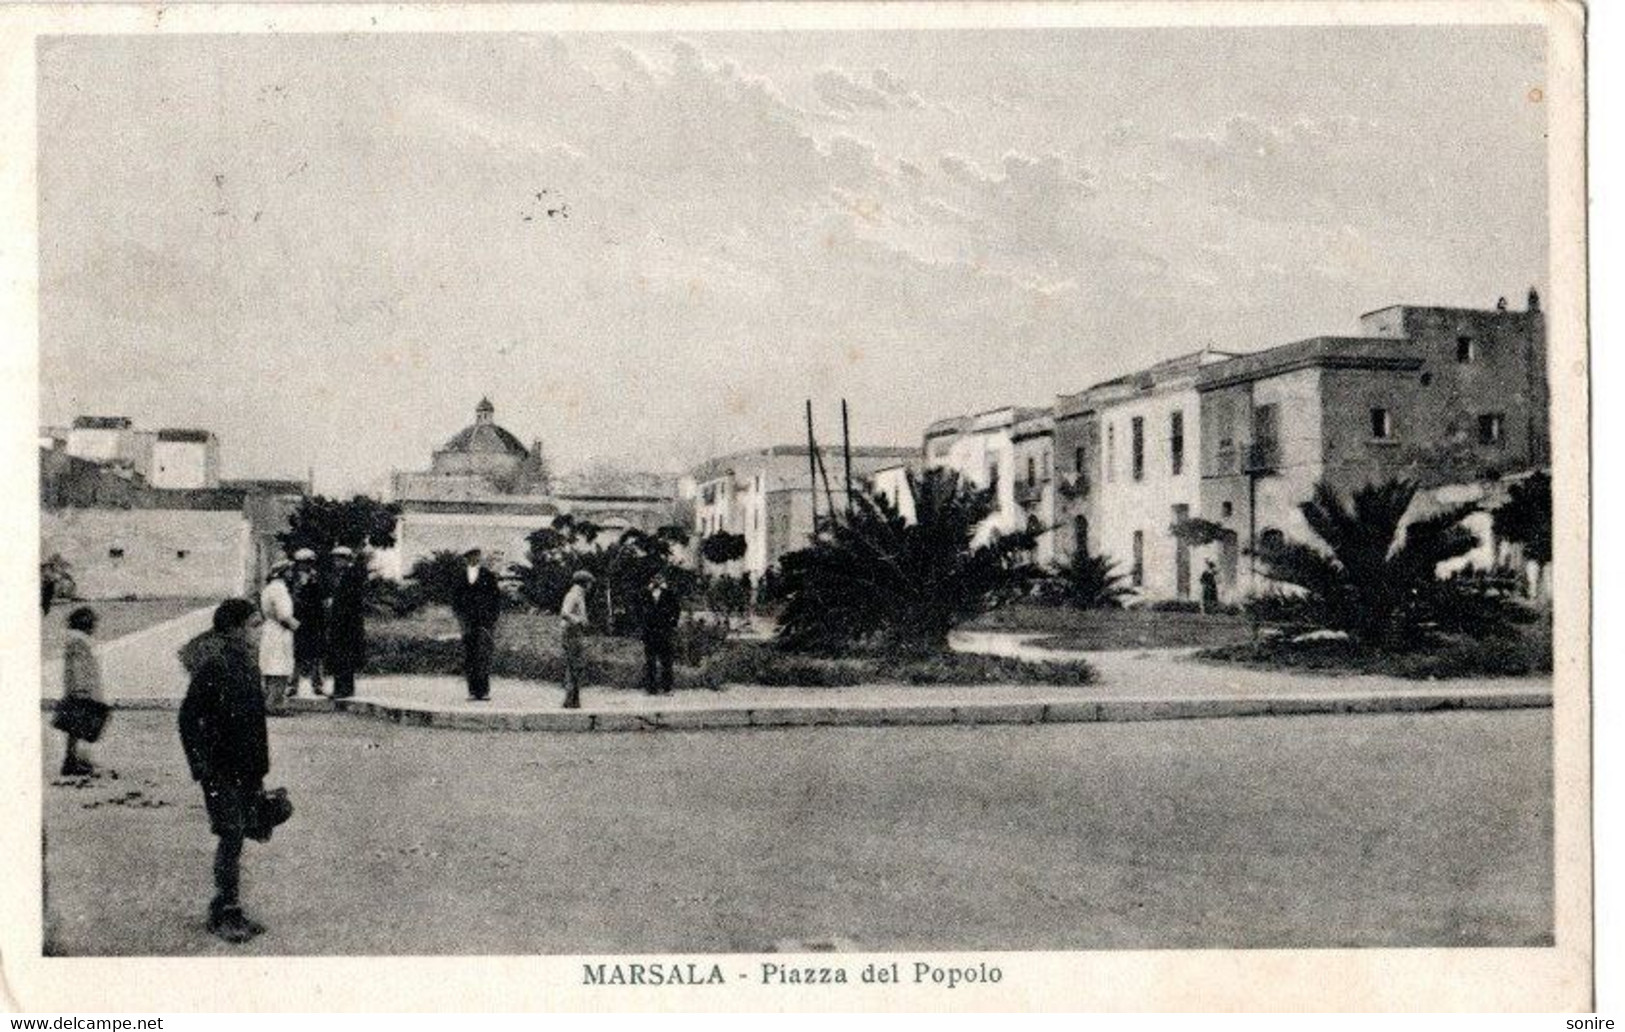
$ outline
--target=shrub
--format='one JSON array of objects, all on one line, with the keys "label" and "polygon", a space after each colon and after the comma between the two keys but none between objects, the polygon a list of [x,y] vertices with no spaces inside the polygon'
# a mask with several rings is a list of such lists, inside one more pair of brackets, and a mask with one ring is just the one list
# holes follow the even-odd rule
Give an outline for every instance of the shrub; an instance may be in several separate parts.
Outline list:
[{"label": "shrub", "polygon": [[1097,674],[1086,661],[1040,662],[997,656],[948,652],[922,655],[861,653],[847,656],[816,655],[792,651],[772,644],[734,643],[715,657],[707,666],[707,678],[716,684],[734,683],[784,687],[845,687],[874,683],[922,685],[1031,684],[1079,685],[1093,683]]},{"label": "shrub", "polygon": [[1332,673],[1376,674],[1419,680],[1546,675],[1552,670],[1552,650],[1549,629],[1536,627],[1522,634],[1488,638],[1449,636],[1435,640],[1429,648],[1395,652],[1379,650],[1350,639],[1295,640],[1282,635],[1253,644],[1240,644],[1204,650],[1196,654],[1197,659],[1267,669],[1286,669]]}]

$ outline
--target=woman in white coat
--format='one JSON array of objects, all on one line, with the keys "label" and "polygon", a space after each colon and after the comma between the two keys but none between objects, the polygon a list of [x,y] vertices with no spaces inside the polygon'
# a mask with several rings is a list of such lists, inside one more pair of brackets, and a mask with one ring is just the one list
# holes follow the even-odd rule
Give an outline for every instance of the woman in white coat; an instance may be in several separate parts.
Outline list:
[{"label": "woman in white coat", "polygon": [[260,610],[264,619],[259,646],[259,662],[265,693],[267,714],[280,714],[286,712],[286,702],[294,672],[294,634],[299,624],[294,616],[293,603],[289,582],[293,565],[285,560],[279,560],[271,566],[269,578],[260,595]]}]

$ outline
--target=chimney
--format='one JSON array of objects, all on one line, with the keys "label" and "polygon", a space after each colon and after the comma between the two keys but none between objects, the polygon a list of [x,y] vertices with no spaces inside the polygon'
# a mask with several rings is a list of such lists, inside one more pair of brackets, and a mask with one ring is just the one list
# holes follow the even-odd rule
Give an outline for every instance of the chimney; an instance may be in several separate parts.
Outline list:
[{"label": "chimney", "polygon": [[1532,286],[1528,292],[1527,303],[1527,310],[1532,313],[1536,313],[1540,311],[1540,297],[1538,291]]}]

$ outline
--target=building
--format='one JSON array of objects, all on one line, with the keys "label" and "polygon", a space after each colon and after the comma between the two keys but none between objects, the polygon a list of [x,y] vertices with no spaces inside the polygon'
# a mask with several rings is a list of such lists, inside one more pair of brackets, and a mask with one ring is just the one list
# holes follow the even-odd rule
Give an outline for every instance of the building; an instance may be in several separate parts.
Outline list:
[{"label": "building", "polygon": [[1028,510],[1017,500],[1016,457],[1016,427],[1049,415],[1048,409],[1006,406],[968,416],[956,416],[934,422],[927,428],[924,438],[924,461],[927,468],[949,469],[958,473],[962,481],[995,492],[995,509],[979,533],[983,539],[994,534],[1008,534],[1028,529]]},{"label": "building", "polygon": [[1023,514],[1021,527],[1035,535],[1034,561],[1047,567],[1055,561],[1058,526],[1057,492],[1054,477],[1054,437],[1055,421],[1053,409],[1032,414],[1016,423],[1011,430],[1013,449],[1013,493],[1015,502]]},{"label": "building", "polygon": [[73,456],[64,449],[40,450],[41,556],[60,556],[71,569],[78,596],[85,599],[173,597],[220,598],[251,593],[263,579],[271,561],[281,553],[275,535],[286,529],[288,516],[306,492],[305,485],[291,481],[238,481],[215,487],[184,489],[155,488],[121,460],[100,463]]},{"label": "building", "polygon": [[[755,584],[787,553],[807,546],[814,534],[814,510],[823,515],[846,506],[845,456],[840,448],[819,448],[821,466],[815,481],[810,449],[804,445],[778,445],[714,458],[698,466],[684,480],[679,494],[693,505],[693,531],[699,541],[719,532],[743,535],[747,553],[732,572],[747,573]],[[917,448],[855,445],[850,450],[853,490],[868,489],[870,476],[881,470],[902,468],[919,457]]]},{"label": "building", "polygon": [[[1251,547],[1278,535],[1312,541],[1299,509],[1321,479],[1346,495],[1365,484],[1406,477],[1427,490],[1418,509],[1457,499],[1489,497],[1503,479],[1549,465],[1549,425],[1545,330],[1538,297],[1532,290],[1526,311],[1508,310],[1504,300],[1493,310],[1395,305],[1360,317],[1361,336],[1311,338],[1202,368],[1196,386],[1201,398],[1201,516],[1225,529],[1217,558],[1224,590],[1252,594],[1267,587],[1244,557]],[[1488,518],[1474,526],[1484,542],[1478,562],[1491,562],[1496,548],[1488,539]]]},{"label": "building", "polygon": [[216,487],[220,485],[218,440],[212,432],[200,429],[159,429],[152,444],[148,478],[152,487],[166,489],[192,489]]},{"label": "building", "polygon": [[873,494],[888,501],[905,521],[912,522],[916,519],[915,500],[909,477],[917,471],[919,463],[917,456],[914,461],[897,463],[876,470],[869,476],[869,487]]},{"label": "building", "polygon": [[154,432],[137,430],[129,418],[122,416],[78,416],[67,431],[65,447],[68,455],[106,466],[124,467],[144,478],[150,478],[152,455],[157,436]]},{"label": "building", "polygon": [[1082,534],[1092,553],[1105,555],[1115,562],[1139,597],[1190,599],[1195,575],[1190,548],[1169,529],[1199,512],[1201,494],[1197,441],[1200,412],[1196,387],[1201,370],[1226,363],[1228,353],[1206,350],[1175,357],[1133,374],[1102,383],[1057,405],[1058,443],[1070,451],[1075,485],[1064,518],[1072,527],[1069,541]]},{"label": "building", "polygon": [[416,562],[439,551],[460,552],[479,547],[497,569],[526,561],[529,535],[567,513],[603,528],[600,540],[606,543],[631,528],[651,532],[674,520],[674,491],[671,479],[652,474],[621,474],[606,470],[570,477],[555,477],[547,466],[539,440],[527,449],[517,436],[496,423],[491,400],[482,398],[475,409],[475,420],[431,454],[429,470],[396,472],[391,477],[392,498],[401,508],[394,547],[375,555],[374,566],[383,575],[404,579]]}]

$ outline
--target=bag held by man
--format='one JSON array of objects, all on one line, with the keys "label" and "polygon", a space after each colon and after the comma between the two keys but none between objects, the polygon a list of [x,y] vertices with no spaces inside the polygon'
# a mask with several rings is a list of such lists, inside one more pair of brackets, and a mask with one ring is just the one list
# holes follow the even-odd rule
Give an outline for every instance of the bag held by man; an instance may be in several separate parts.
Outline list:
[{"label": "bag held by man", "polygon": [[286,822],[293,814],[294,808],[287,790],[281,787],[261,792],[254,802],[245,831],[246,836],[258,842],[264,842],[270,839],[275,828]]},{"label": "bag held by man", "polygon": [[99,739],[103,731],[111,708],[108,704],[87,698],[72,696],[59,699],[53,714],[52,727],[78,739],[93,743]]}]

